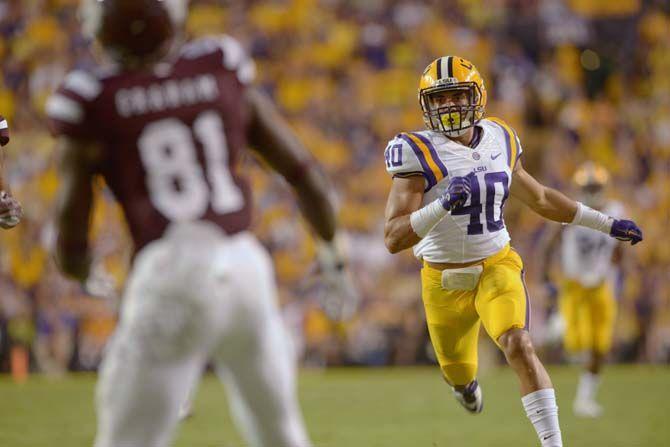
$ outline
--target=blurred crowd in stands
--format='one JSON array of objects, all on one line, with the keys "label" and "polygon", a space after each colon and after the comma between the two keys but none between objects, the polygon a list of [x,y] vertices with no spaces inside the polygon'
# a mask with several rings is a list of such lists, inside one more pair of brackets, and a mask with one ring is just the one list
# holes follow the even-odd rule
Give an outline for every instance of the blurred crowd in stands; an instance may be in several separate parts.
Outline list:
[{"label": "blurred crowd in stands", "polygon": [[[643,244],[624,248],[625,264],[617,284],[620,304],[613,358],[620,361],[670,362],[670,242],[666,239],[670,221],[670,13],[668,2],[633,0],[309,0],[236,1],[192,0],[188,29],[192,36],[226,33],[238,38],[258,62],[258,84],[275,99],[299,135],[332,177],[346,236],[351,267],[364,299],[357,316],[343,324],[329,321],[318,306],[319,287],[313,264],[314,243],[285,184],[249,157],[243,164],[255,187],[256,215],[254,229],[274,256],[285,316],[305,364],[313,365],[359,364],[364,365],[408,364],[431,361],[420,296],[419,265],[409,251],[392,257],[383,246],[384,207],[391,180],[384,170],[383,152],[387,141],[400,131],[423,128],[417,97],[418,79],[424,67],[439,55],[456,54],[473,61],[482,73],[490,93],[486,115],[501,117],[516,129],[524,146],[524,167],[543,182],[576,194],[570,180],[577,165],[588,159],[603,164],[613,176],[607,193],[621,201],[646,233]],[[71,67],[91,67],[94,59],[78,29],[75,0],[7,0],[0,3],[0,113],[8,118],[13,136],[7,152],[8,180],[25,209],[25,220],[13,230],[0,232],[0,370],[6,371],[13,359],[29,356],[31,369],[57,373],[70,369],[96,368],[104,345],[113,330],[119,299],[89,297],[82,287],[60,276],[50,254],[54,236],[52,213],[59,176],[55,170],[56,148],[44,121],[44,101]],[[98,295],[120,295],[129,260],[129,240],[119,211],[101,181],[94,219],[94,279],[86,290]],[[545,323],[551,300],[540,263],[543,237],[549,225],[511,199],[505,210],[513,243],[524,257],[533,307],[533,337],[550,347],[555,341]]]}]

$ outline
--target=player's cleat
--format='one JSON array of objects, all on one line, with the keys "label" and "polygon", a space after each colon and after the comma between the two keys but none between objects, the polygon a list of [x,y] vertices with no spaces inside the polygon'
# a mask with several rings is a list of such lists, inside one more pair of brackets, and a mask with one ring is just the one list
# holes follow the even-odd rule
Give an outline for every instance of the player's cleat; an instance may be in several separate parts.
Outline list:
[{"label": "player's cleat", "polygon": [[473,414],[478,414],[482,412],[483,408],[483,394],[481,388],[478,384],[477,380],[473,380],[470,384],[468,384],[462,392],[452,388],[456,400],[468,411]]},{"label": "player's cleat", "polygon": [[576,416],[587,418],[595,418],[600,417],[603,411],[602,406],[593,400],[587,399],[576,399],[573,404],[573,411]]}]

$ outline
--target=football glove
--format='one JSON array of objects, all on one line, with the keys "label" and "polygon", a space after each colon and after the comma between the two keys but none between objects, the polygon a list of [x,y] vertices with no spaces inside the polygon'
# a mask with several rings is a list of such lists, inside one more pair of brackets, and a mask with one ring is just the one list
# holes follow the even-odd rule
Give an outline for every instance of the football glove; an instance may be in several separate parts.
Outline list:
[{"label": "football glove", "polygon": [[643,237],[642,230],[633,221],[627,220],[619,220],[615,219],[610,230],[610,236],[611,236],[621,241],[630,241],[632,246],[642,241]]},{"label": "football glove", "polygon": [[0,191],[0,227],[4,229],[8,229],[17,225],[20,221],[23,215],[22,207],[18,201],[8,193],[4,191]]},{"label": "football glove", "polygon": [[469,177],[453,177],[450,182],[447,189],[440,198],[442,205],[447,211],[451,210],[455,207],[463,206],[467,200],[471,192],[470,179]]},{"label": "football glove", "polygon": [[323,242],[319,244],[317,251],[317,261],[320,273],[321,285],[323,286],[322,291],[318,296],[319,303],[325,313],[331,320],[338,321],[342,321],[351,318],[358,308],[360,297],[359,293],[352,280],[350,273],[347,268],[343,257],[334,242],[329,243]]}]

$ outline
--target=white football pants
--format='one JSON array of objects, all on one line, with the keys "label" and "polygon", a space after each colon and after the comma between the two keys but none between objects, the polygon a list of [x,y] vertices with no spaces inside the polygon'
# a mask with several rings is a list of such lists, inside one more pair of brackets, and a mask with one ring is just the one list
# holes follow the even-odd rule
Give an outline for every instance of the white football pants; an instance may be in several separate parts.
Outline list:
[{"label": "white football pants", "polygon": [[232,415],[249,445],[256,447],[310,447],[295,391],[295,359],[278,308],[274,275],[270,257],[253,235],[244,233],[228,237],[209,222],[173,224],[162,238],[146,246],[137,256],[127,285],[118,328],[109,344],[101,369],[97,392],[98,429],[95,447],[162,447],[170,445],[178,419],[178,409],[201,373],[208,359],[212,359],[229,395]]}]

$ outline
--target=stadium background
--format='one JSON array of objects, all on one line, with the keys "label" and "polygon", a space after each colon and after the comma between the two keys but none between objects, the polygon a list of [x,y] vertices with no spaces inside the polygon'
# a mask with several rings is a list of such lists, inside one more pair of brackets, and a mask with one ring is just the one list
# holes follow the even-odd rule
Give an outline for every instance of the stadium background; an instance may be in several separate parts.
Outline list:
[{"label": "stadium background", "polygon": [[[456,53],[473,61],[482,73],[489,91],[488,116],[501,116],[516,129],[524,145],[526,169],[546,183],[574,193],[570,180],[576,166],[587,158],[605,165],[612,174],[610,193],[624,203],[628,212],[645,230],[645,242],[633,248],[625,247],[625,268],[617,281],[620,304],[613,358],[618,361],[670,362],[670,245],[666,238],[670,217],[670,10],[668,3],[638,0],[488,1],[302,0],[226,2],[195,0],[187,26],[192,36],[226,32],[241,40],[258,63],[259,85],[272,95],[302,139],[332,177],[348,239],[351,266],[365,300],[357,316],[345,324],[332,324],[322,313],[315,298],[319,288],[312,283],[314,244],[286,187],[249,157],[244,168],[255,185],[256,219],[254,230],[274,255],[286,320],[293,331],[305,365],[371,365],[410,364],[430,361],[419,291],[418,263],[409,252],[391,257],[383,246],[383,213],[390,180],[385,172],[382,153],[387,141],[401,130],[423,128],[415,92],[422,69],[437,56]],[[53,203],[58,182],[53,141],[46,130],[43,110],[46,99],[71,66],[88,67],[93,61],[78,30],[75,0],[10,0],[0,3],[0,112],[8,118],[13,133],[6,163],[10,185],[24,207],[25,219],[16,229],[0,232],[0,372],[29,355],[31,370],[58,374],[68,369],[85,370],[96,368],[105,342],[114,328],[114,302],[87,297],[79,286],[60,277],[49,254],[53,239]],[[542,240],[548,225],[512,200],[505,209],[514,244],[525,259],[533,307],[533,336],[540,346],[548,338],[545,321],[550,302],[542,276]],[[120,291],[128,263],[128,238],[110,194],[100,184],[93,232],[97,274],[109,277]],[[545,358],[559,360],[554,348],[546,345]],[[484,348],[494,352],[487,339]]]}]

